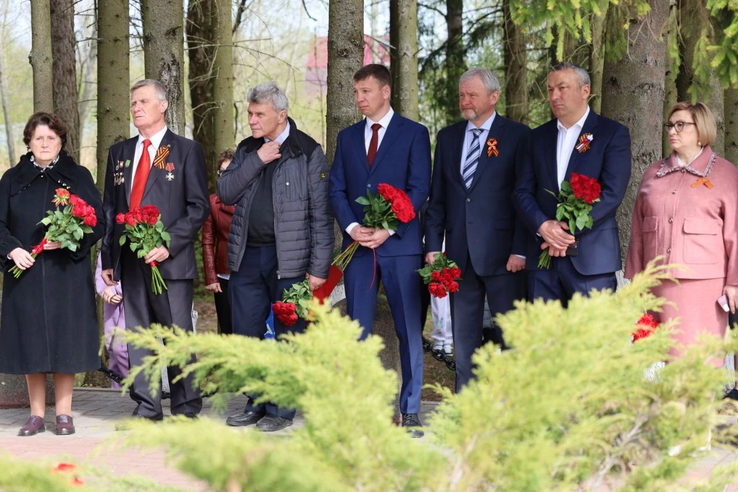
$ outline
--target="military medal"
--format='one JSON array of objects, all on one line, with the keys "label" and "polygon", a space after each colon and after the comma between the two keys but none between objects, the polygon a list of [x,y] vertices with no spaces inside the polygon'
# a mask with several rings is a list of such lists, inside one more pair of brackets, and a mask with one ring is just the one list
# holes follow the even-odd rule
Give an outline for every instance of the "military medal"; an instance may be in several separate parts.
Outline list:
[{"label": "military medal", "polygon": [[580,136],[579,140],[579,144],[576,146],[576,150],[580,153],[584,153],[590,149],[590,145],[593,140],[593,136],[591,133],[587,133]]},{"label": "military medal", "polygon": [[487,156],[490,157],[493,155],[496,157],[499,155],[499,151],[497,146],[498,142],[497,142],[496,138],[490,138],[486,141],[487,149]]},{"label": "military medal", "polygon": [[171,172],[172,170],[173,172],[175,168],[173,163],[171,162],[170,162],[166,164],[165,169],[165,170]]},{"label": "military medal", "polygon": [[166,174],[166,178],[168,181],[172,181],[174,179],[174,175],[171,171]]},{"label": "military medal", "polygon": [[129,168],[131,163],[131,160],[129,159],[128,158],[125,162],[124,166],[125,168]]},{"label": "military medal", "polygon": [[165,166],[165,160],[169,153],[169,149],[170,145],[165,145],[167,146],[162,146],[158,148],[155,156],[153,165],[160,170],[164,170]]}]

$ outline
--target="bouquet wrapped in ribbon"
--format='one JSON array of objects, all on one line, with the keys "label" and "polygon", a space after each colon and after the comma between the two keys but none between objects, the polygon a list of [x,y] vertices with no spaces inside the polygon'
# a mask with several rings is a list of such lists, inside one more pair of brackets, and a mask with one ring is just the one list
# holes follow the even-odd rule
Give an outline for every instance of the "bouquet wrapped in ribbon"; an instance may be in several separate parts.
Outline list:
[{"label": "bouquet wrapped in ribbon", "polygon": [[659,324],[657,320],[652,315],[648,313],[644,313],[641,317],[636,324],[637,326],[636,330],[632,333],[632,337],[631,341],[634,342],[640,339],[647,338],[658,328]]},{"label": "bouquet wrapped in ribbon", "polygon": [[[407,223],[414,219],[416,215],[414,208],[407,194],[403,191],[381,182],[378,186],[378,193],[367,192],[367,197],[362,196],[356,199],[357,203],[363,205],[365,214],[362,222],[363,226],[370,228],[381,228],[396,231],[400,223]],[[359,246],[358,242],[354,240],[343,252],[336,256],[332,264],[338,266],[341,270],[345,270]]]},{"label": "bouquet wrapped in ribbon", "polygon": [[446,253],[436,253],[432,264],[427,264],[422,268],[417,270],[424,282],[428,287],[430,294],[437,298],[444,298],[449,292],[457,292],[459,288],[457,280],[460,278],[460,270],[455,262],[447,258]]},{"label": "bouquet wrapped in ribbon", "polygon": [[[131,251],[136,253],[138,258],[145,258],[151,250],[163,245],[170,246],[170,236],[162,223],[160,213],[157,207],[153,205],[146,205],[142,207],[136,207],[125,214],[119,213],[116,217],[117,224],[125,224],[125,228],[119,242],[122,247],[128,241]],[[159,271],[157,262],[153,261],[149,264],[152,270],[152,292],[158,295],[168,288]]]},{"label": "bouquet wrapped in ribbon", "polygon": [[273,304],[272,309],[274,313],[282,324],[286,326],[291,326],[295,324],[299,318],[307,319],[309,303],[313,297],[313,293],[310,289],[307,279],[303,281],[295,284],[290,288],[284,290],[282,301],[278,301]]},{"label": "bouquet wrapped in ribbon", "polygon": [[[572,173],[570,181],[563,181],[558,195],[548,190],[558,201],[556,212],[556,220],[568,222],[570,234],[593,227],[593,220],[590,214],[594,203],[600,202],[601,187],[597,180],[578,173]],[[551,264],[551,258],[546,248],[539,256],[538,267],[548,269]]]},{"label": "bouquet wrapped in ribbon", "polygon": [[[92,233],[94,228],[97,224],[95,209],[78,196],[70,193],[67,189],[57,188],[52,202],[57,209],[47,211],[47,216],[38,223],[47,227],[46,233],[42,241],[31,249],[31,255],[35,258],[44,251],[45,244],[49,242],[59,242],[62,248],[77,251],[80,247],[80,242],[85,234]],[[19,278],[23,271],[14,265],[9,271],[15,278]]]}]

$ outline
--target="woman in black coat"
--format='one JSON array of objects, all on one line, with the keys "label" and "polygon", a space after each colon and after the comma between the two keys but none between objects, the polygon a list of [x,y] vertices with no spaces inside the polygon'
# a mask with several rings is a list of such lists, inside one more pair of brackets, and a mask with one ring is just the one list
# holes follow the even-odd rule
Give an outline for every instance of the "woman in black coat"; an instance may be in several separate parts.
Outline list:
[{"label": "woman in black coat", "polygon": [[[45,395],[46,373],[53,373],[55,387],[57,434],[66,435],[74,433],[71,411],[74,374],[95,369],[99,366],[99,340],[90,249],[103,234],[104,226],[101,200],[90,173],[63,151],[67,131],[63,122],[53,114],[35,113],[29,120],[24,130],[24,141],[31,151],[22,157],[18,165],[5,172],[0,181],[0,261],[5,270],[0,321],[0,373],[26,375],[32,414],[18,434],[28,436],[44,431]],[[79,196],[95,209],[97,220],[92,232],[83,236],[80,250],[61,249],[59,243],[46,243],[43,251],[34,259],[29,251],[45,237],[45,227],[39,223],[54,206],[52,202],[56,188],[65,188],[71,193]],[[7,271],[14,265],[23,271],[17,279]]]}]

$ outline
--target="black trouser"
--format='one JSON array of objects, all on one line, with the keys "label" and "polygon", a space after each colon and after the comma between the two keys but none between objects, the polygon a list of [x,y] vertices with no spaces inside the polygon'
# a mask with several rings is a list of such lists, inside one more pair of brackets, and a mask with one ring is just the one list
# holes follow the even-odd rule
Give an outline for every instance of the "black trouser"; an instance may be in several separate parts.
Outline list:
[{"label": "black trouser", "polygon": [[214,301],[216,310],[218,325],[218,332],[221,334],[233,334],[232,326],[231,305],[229,295],[229,280],[218,277],[217,280],[221,287],[222,292],[214,292]]}]

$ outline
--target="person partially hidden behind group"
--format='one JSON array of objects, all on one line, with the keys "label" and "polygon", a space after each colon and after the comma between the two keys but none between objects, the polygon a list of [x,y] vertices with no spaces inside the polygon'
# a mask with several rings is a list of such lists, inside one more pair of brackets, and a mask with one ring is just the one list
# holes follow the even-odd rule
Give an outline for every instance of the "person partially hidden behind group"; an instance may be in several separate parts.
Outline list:
[{"label": "person partially hidden behind group", "polygon": [[[56,432],[59,436],[75,433],[72,415],[72,402],[74,374],[99,368],[99,341],[93,277],[90,260],[90,249],[103,234],[104,228],[101,199],[89,171],[76,163],[64,150],[67,133],[66,125],[54,114],[40,112],[30,116],[23,133],[23,140],[29,149],[16,166],[6,171],[0,180],[0,264],[4,270],[0,327],[0,373],[25,375],[28,387],[31,415],[19,432],[19,436],[32,436],[45,431],[45,383],[47,374],[53,374],[55,394]],[[45,238],[45,227],[39,223],[55,206],[52,201],[57,188],[64,188],[83,199],[94,208],[97,220],[92,232],[84,235],[77,250],[62,249],[59,242],[47,242],[35,259],[30,250]],[[17,278],[8,270],[15,265],[22,274]]]}]

